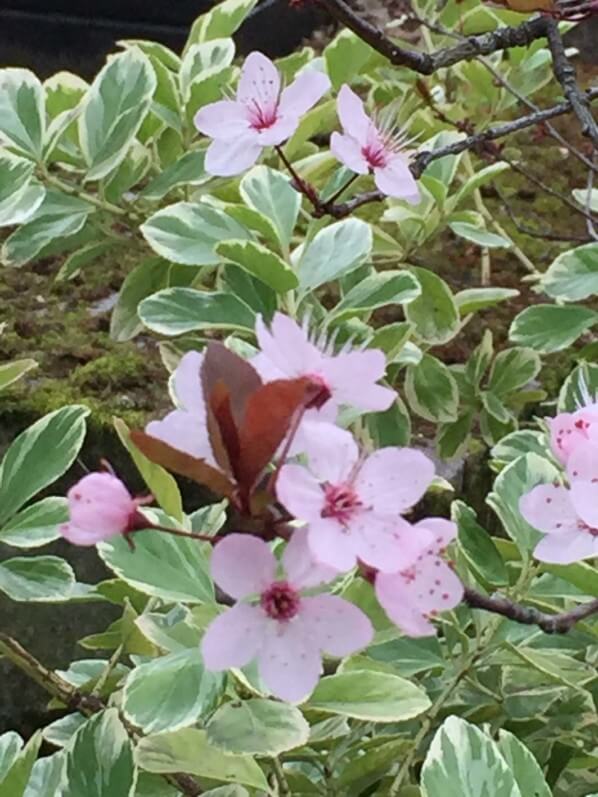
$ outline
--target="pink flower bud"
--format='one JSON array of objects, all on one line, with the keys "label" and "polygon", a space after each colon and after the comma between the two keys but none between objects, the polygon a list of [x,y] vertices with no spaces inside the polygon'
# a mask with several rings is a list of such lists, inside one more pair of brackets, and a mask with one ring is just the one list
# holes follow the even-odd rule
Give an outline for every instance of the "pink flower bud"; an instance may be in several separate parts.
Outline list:
[{"label": "pink flower bud", "polygon": [[116,535],[138,527],[138,502],[132,498],[124,484],[115,476],[106,472],[98,472],[86,475],[70,489],[67,495],[70,515],[70,521],[60,527],[61,534],[72,543],[85,546],[92,545]]}]

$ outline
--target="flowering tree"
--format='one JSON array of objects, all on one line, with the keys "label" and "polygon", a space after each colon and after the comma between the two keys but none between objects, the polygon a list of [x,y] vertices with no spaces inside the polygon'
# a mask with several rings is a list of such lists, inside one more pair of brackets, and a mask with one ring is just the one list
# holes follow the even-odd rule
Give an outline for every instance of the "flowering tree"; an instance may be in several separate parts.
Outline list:
[{"label": "flowering tree", "polygon": [[[117,340],[133,339],[142,328],[160,336],[171,410],[154,412],[143,428],[114,427],[147,488],[136,496],[128,475],[103,460],[78,471],[89,409],[66,405],[36,421],[10,444],[0,465],[0,542],[26,552],[61,538],[76,546],[93,546],[114,577],[99,584],[80,584],[65,558],[44,553],[6,557],[0,564],[0,589],[14,601],[78,602],[83,613],[102,600],[118,607],[120,619],[80,643],[104,658],[77,660],[64,671],[51,671],[8,633],[0,632],[0,653],[47,691],[62,715],[25,743],[13,731],[0,736],[0,797],[249,797],[323,794],[388,797],[589,797],[596,792],[595,643],[598,608],[598,367],[594,364],[598,257],[594,152],[598,131],[591,109],[598,90],[579,88],[555,18],[593,14],[594,3],[546,4],[543,14],[515,23],[512,13],[468,3],[432,10],[415,2],[408,16],[426,31],[419,49],[408,48],[393,26],[379,31],[342,0],[320,1],[346,27],[317,57],[309,48],[276,63],[254,51],[237,68],[232,35],[255,4],[252,0],[227,0],[196,21],[182,57],[153,42],[126,42],[90,86],[64,73],[43,84],[27,70],[0,70],[0,223],[8,229],[1,249],[4,265],[18,267],[61,245],[75,248],[61,268],[72,276],[112,246],[127,247],[141,258],[120,290],[110,329]],[[569,196],[547,186],[580,220],[573,242],[542,271],[515,239],[521,223],[510,210],[511,234],[487,208],[481,189],[504,173],[529,168],[498,141],[511,134],[541,125],[542,136],[555,136],[589,179]],[[547,301],[515,306],[508,336],[475,324],[476,314],[516,299],[520,290],[493,284],[491,251],[506,247]],[[428,245],[466,241],[481,262],[472,286],[457,291],[419,256]],[[574,346],[575,358],[556,397],[541,389],[541,359]],[[477,456],[477,468],[491,475],[490,489],[466,490],[444,470],[446,462]],[[0,389],[24,378],[35,362],[25,359],[0,366]],[[588,143],[585,149],[566,140],[550,121],[567,113]],[[554,79],[565,98],[541,108],[529,98]],[[43,493],[66,472],[67,498]],[[38,758],[42,738],[56,750]],[[459,340],[467,356],[445,348]],[[517,117],[514,98],[530,112]]]}]

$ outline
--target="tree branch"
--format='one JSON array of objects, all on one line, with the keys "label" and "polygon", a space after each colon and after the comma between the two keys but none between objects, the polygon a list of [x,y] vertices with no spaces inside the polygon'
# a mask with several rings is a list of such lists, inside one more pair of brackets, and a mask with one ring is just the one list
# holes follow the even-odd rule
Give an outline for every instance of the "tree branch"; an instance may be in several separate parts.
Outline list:
[{"label": "tree branch", "polygon": [[561,634],[569,632],[577,623],[593,615],[598,613],[598,599],[582,604],[569,611],[551,615],[539,611],[534,608],[515,603],[504,597],[498,596],[486,596],[466,586],[464,600],[470,607],[480,609],[503,616],[518,623],[529,625],[536,625],[547,634]]}]

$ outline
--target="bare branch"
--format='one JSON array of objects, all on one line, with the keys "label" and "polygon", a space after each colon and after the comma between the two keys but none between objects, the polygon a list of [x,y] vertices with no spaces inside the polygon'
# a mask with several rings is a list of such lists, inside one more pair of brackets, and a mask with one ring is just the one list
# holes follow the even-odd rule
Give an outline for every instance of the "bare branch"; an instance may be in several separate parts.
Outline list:
[{"label": "bare branch", "polygon": [[503,616],[518,623],[529,625],[536,625],[547,634],[561,634],[569,632],[579,622],[590,617],[598,612],[598,599],[582,604],[569,611],[556,614],[548,614],[541,612],[534,608],[515,603],[504,597],[498,596],[486,596],[473,589],[465,587],[465,602],[472,608],[480,609]]}]

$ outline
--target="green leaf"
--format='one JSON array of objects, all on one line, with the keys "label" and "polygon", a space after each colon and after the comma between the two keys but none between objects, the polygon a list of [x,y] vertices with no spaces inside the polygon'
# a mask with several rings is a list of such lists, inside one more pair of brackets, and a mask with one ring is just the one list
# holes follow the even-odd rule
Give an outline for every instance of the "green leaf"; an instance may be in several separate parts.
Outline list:
[{"label": "green leaf", "polygon": [[[519,797],[523,797],[512,774],[497,745],[477,727],[456,716],[450,716],[442,725],[434,737],[425,759],[421,775],[421,781],[424,797]],[[524,797],[532,797],[529,793]]]},{"label": "green leaf", "polygon": [[558,412],[573,412],[588,402],[588,396],[598,395],[598,364],[583,362],[571,371],[571,372],[563,384],[559,393],[558,404]]},{"label": "green leaf", "polygon": [[220,260],[215,251],[216,245],[223,240],[236,239],[247,239],[251,237],[248,231],[221,210],[205,203],[180,202],[161,209],[150,217],[141,227],[142,234],[155,252],[171,262],[195,266],[216,265]]},{"label": "green leaf", "polygon": [[343,83],[350,83],[354,77],[360,74],[363,68],[375,52],[371,47],[353,32],[345,29],[340,32],[324,50],[323,56],[330,79],[335,90],[339,89]]},{"label": "green leaf", "polygon": [[459,414],[456,420],[441,425],[438,431],[437,446],[438,452],[442,459],[450,460],[455,457],[462,455],[467,448],[475,415],[475,410],[463,410]]},{"label": "green leaf", "polygon": [[22,359],[0,365],[0,390],[4,389],[18,380],[27,372],[37,367],[36,361],[32,359]]},{"label": "green leaf", "polygon": [[41,733],[38,731],[31,738],[26,745],[13,760],[8,770],[2,774],[2,778],[0,781],[0,797],[23,797],[42,741]]},{"label": "green leaf", "polygon": [[210,743],[206,731],[188,728],[173,732],[146,737],[139,742],[136,752],[136,759],[139,766],[146,771],[165,774],[170,773],[185,772],[203,778],[226,783],[240,784],[269,792],[269,786],[261,769],[255,761],[249,756],[225,753]]},{"label": "green leaf", "polygon": [[149,109],[156,86],[155,74],[147,57],[140,50],[130,49],[112,57],[95,79],[87,94],[83,111],[79,121],[79,131],[81,147],[88,167],[87,180],[98,180],[105,177],[122,162],[134,140]]},{"label": "green leaf", "polygon": [[186,153],[156,176],[141,192],[140,196],[146,199],[154,201],[160,200],[174,188],[184,185],[198,186],[212,178],[204,170],[205,150],[193,150]]},{"label": "green leaf", "polygon": [[478,524],[475,511],[461,501],[453,501],[451,508],[451,517],[458,527],[458,541],[468,563],[478,578],[490,585],[499,587],[508,585],[508,573],[504,562],[489,533]]},{"label": "green leaf", "polygon": [[48,191],[45,195],[43,201],[31,218],[4,241],[1,251],[1,259],[4,264],[11,267],[20,267],[34,258],[47,246],[57,239],[67,238],[76,234],[82,229],[88,217],[93,210],[92,206],[73,196],[54,191]]},{"label": "green leaf", "polygon": [[82,268],[89,264],[94,262],[101,257],[112,248],[118,245],[118,241],[109,239],[101,241],[94,241],[77,250],[68,257],[63,264],[56,275],[56,281],[70,280],[79,275]]},{"label": "green leaf", "polygon": [[514,319],[509,331],[509,337],[515,343],[530,347],[542,353],[549,353],[559,351],[567,348],[572,344],[585,332],[598,322],[598,313],[588,308],[580,306],[560,306],[543,304],[526,308]]},{"label": "green leaf", "polygon": [[418,281],[407,271],[396,270],[398,271],[386,271],[373,274],[358,283],[341,299],[332,312],[332,318],[336,321],[342,320],[361,313],[365,313],[384,306],[410,303],[420,295],[421,289]]},{"label": "green leaf", "polygon": [[69,514],[67,499],[62,497],[49,497],[25,508],[11,518],[0,530],[0,542],[16,547],[28,549],[42,546],[60,537],[59,526],[68,521]]},{"label": "green leaf", "polygon": [[133,49],[140,50],[146,55],[159,62],[172,71],[176,72],[180,69],[181,63],[181,59],[174,52],[164,45],[160,43],[151,41],[127,39],[117,41],[118,46],[127,49]]},{"label": "green leaf", "polygon": [[428,709],[431,703],[424,691],[405,679],[389,674],[364,670],[337,674],[322,678],[308,702],[309,707],[327,713],[340,715],[373,722],[397,722],[406,720],[419,715]]},{"label": "green leaf", "polygon": [[292,705],[265,699],[252,699],[238,702],[227,703],[214,714],[207,726],[208,740],[215,745],[231,753],[274,756],[305,744],[309,736],[309,726],[300,711]]},{"label": "green leaf", "polygon": [[169,602],[210,603],[214,601],[213,585],[208,573],[207,550],[208,544],[191,539],[165,534],[158,531],[144,530],[143,533],[135,536],[135,554],[132,553],[126,541],[121,536],[112,538],[99,544],[98,551],[107,566],[122,579],[143,593],[157,597]]},{"label": "green leaf", "polygon": [[[376,783],[403,758],[408,749],[409,743],[407,739],[400,737],[380,744],[376,739],[375,745],[366,750],[364,755],[356,755],[348,757],[347,763],[342,768],[336,782],[341,794],[368,794],[367,789]],[[402,790],[399,797],[404,797]]]},{"label": "green leaf", "polygon": [[525,386],[535,378],[541,369],[541,361],[539,355],[534,351],[528,348],[517,347],[501,351],[496,357],[489,376],[488,389],[500,397],[504,396]]},{"label": "green leaf", "polygon": [[13,601],[24,602],[60,602],[69,599],[75,585],[75,577],[72,569],[68,563],[62,559],[52,556],[42,556],[38,557],[21,557],[4,560],[0,565],[0,590],[10,597]]},{"label": "green leaf", "polygon": [[508,409],[504,405],[498,396],[490,391],[482,391],[480,395],[483,407],[488,415],[495,419],[500,424],[507,424],[512,420],[512,416]]},{"label": "green leaf", "polygon": [[407,367],[405,383],[405,394],[413,411],[428,421],[448,423],[456,420],[459,406],[459,393],[457,384],[454,377],[447,366],[436,358],[428,354],[424,354],[418,365],[411,365]]},{"label": "green leaf", "polygon": [[454,222],[449,224],[450,229],[458,236],[485,248],[506,247],[511,247],[513,242],[503,236],[492,233],[468,223],[460,222]]},{"label": "green leaf", "polygon": [[117,302],[112,313],[110,324],[110,337],[119,342],[129,340],[137,335],[143,328],[143,324],[138,314],[138,307],[142,300],[156,293],[161,289],[168,287],[169,272],[172,267],[168,262],[160,258],[154,257],[144,261],[128,273],[121,287]]},{"label": "green leaf", "polygon": [[411,271],[416,277],[421,286],[422,292],[420,296],[405,307],[406,319],[415,326],[418,335],[427,342],[438,344],[445,343],[452,339],[458,330],[459,322],[459,315],[454,298],[446,282],[428,269],[412,267]]},{"label": "green leaf", "polygon": [[298,273],[300,285],[303,290],[310,290],[350,273],[370,257],[372,246],[372,231],[370,225],[360,219],[352,218],[334,223],[322,229],[306,244],[302,244],[293,252],[292,259]]},{"label": "green leaf", "polygon": [[216,252],[222,257],[236,264],[279,293],[285,293],[297,287],[299,282],[293,269],[281,258],[266,247],[253,241],[226,241],[216,245]]},{"label": "green leaf", "polygon": [[183,522],[183,511],[181,495],[176,481],[173,476],[160,466],[152,462],[132,443],[127,425],[120,418],[115,418],[113,422],[120,441],[129,453],[150,492],[164,512],[179,522]]},{"label": "green leaf", "polygon": [[411,420],[407,409],[401,398],[398,396],[388,410],[381,412],[372,413],[367,416],[368,428],[377,447],[394,446],[408,446],[411,436]]},{"label": "green leaf", "polygon": [[543,291],[553,298],[565,301],[579,301],[598,294],[598,242],[593,242],[561,253],[552,263],[543,276],[539,284]]},{"label": "green leaf", "polygon": [[[588,193],[587,189],[574,189],[571,193],[580,206],[585,208],[588,203]],[[593,212],[598,212],[598,189],[593,188],[590,192],[589,201],[589,210]]]},{"label": "green leaf", "polygon": [[9,731],[0,735],[0,779],[3,779],[18,756],[23,747],[23,740],[15,731]]},{"label": "green leaf", "polygon": [[288,250],[301,205],[301,195],[291,185],[288,178],[279,172],[261,165],[254,168],[245,175],[241,181],[239,188],[243,200],[248,206],[261,213],[272,221],[277,231],[280,243],[284,251]]},{"label": "green leaf", "polygon": [[270,321],[278,307],[278,298],[276,293],[262,282],[254,278],[246,271],[235,265],[225,264],[221,272],[222,287],[226,288],[228,293],[232,294],[246,305],[255,313],[260,313],[266,321]]},{"label": "green leaf", "polygon": [[57,753],[53,755],[38,759],[33,765],[30,778],[24,793],[24,797],[56,797],[61,794],[60,788],[62,783],[65,763],[65,756],[61,753]]},{"label": "green leaf", "polygon": [[29,191],[35,166],[31,161],[16,156],[7,151],[0,151],[0,226],[7,226],[25,221],[35,212],[36,207],[21,209],[15,217],[15,206],[19,205],[23,198]]},{"label": "green leaf", "polygon": [[381,349],[385,353],[388,362],[393,362],[398,357],[413,331],[413,327],[407,322],[396,322],[379,328],[375,330],[368,347]]},{"label": "green leaf", "polygon": [[475,288],[463,290],[456,294],[454,298],[461,317],[463,317],[467,315],[508,300],[519,295],[519,291],[514,289],[495,287],[487,288]]},{"label": "green leaf", "polygon": [[231,36],[237,30],[256,4],[258,0],[225,0],[218,4],[207,13],[200,16],[194,23],[185,49],[196,42],[201,42],[223,37]]},{"label": "green leaf", "polygon": [[454,207],[458,206],[461,202],[482,186],[491,181],[504,171],[511,167],[505,162],[497,162],[481,169],[473,175],[469,177],[457,193],[454,199]]},{"label": "green leaf", "polygon": [[34,495],[53,482],[70,467],[78,453],[85,435],[85,418],[90,412],[85,406],[70,405],[62,408],[45,416],[20,434],[11,445],[5,455],[0,468],[0,523],[4,523]]},{"label": "green leaf", "polygon": [[523,797],[552,797],[552,793],[546,781],[542,770],[533,754],[518,738],[511,733],[501,729],[498,736],[498,747],[510,770],[520,790]]},{"label": "green leaf", "polygon": [[541,432],[530,430],[518,430],[508,435],[501,440],[493,447],[491,452],[492,458],[501,463],[508,464],[522,455],[529,453],[534,453],[541,457],[545,457],[548,450],[548,442],[545,435]]},{"label": "green leaf", "polygon": [[38,78],[29,70],[17,68],[0,70],[0,136],[24,155],[36,161],[41,161],[45,134],[44,90]]},{"label": "green leaf", "polygon": [[180,83],[182,96],[186,102],[189,98],[191,86],[197,81],[211,77],[219,73],[225,68],[231,65],[234,58],[235,50],[234,42],[229,38],[215,38],[210,41],[192,45],[185,52],[180,73]]},{"label": "green leaf", "polygon": [[586,562],[580,562],[569,565],[555,565],[546,563],[542,563],[542,569],[547,572],[559,577],[578,588],[582,593],[593,597],[598,598],[598,580],[596,577],[596,568],[592,565]]},{"label": "green leaf", "polygon": [[231,294],[222,292],[213,293],[186,288],[171,288],[157,293],[142,301],[138,309],[139,316],[146,327],[162,335],[173,336],[196,330],[207,330],[211,329],[241,331],[253,330],[255,326],[255,314],[246,304]]},{"label": "green leaf", "polygon": [[45,741],[54,746],[61,748],[66,747],[78,730],[87,722],[89,718],[78,712],[63,716],[46,726],[43,730],[43,736]]},{"label": "green leaf", "polygon": [[495,480],[493,490],[487,497],[486,501],[500,518],[506,532],[517,544],[524,555],[528,555],[535,546],[541,537],[540,533],[527,523],[519,511],[519,502],[522,496],[538,484],[558,480],[560,472],[546,459],[542,458],[535,454],[531,453],[518,458],[505,467]]},{"label": "green leaf", "polygon": [[270,247],[281,252],[282,248],[277,229],[272,220],[259,211],[244,204],[231,204],[226,205],[226,210],[227,214],[240,224],[263,238]]},{"label": "green leaf", "polygon": [[46,195],[46,189],[36,181],[32,181],[0,205],[0,228],[5,227],[19,225],[27,222],[35,215],[42,204]]},{"label": "green leaf", "polygon": [[128,719],[147,734],[174,730],[194,724],[213,710],[224,689],[226,675],[205,670],[198,647],[194,647],[146,662],[132,670],[125,683],[123,694],[123,710]]},{"label": "green leaf", "polygon": [[67,750],[66,759],[66,775],[61,797],[129,797],[133,797],[137,778],[137,774],[133,759],[133,746],[126,731],[119,718],[117,709],[110,708],[94,716],[77,732]]}]

